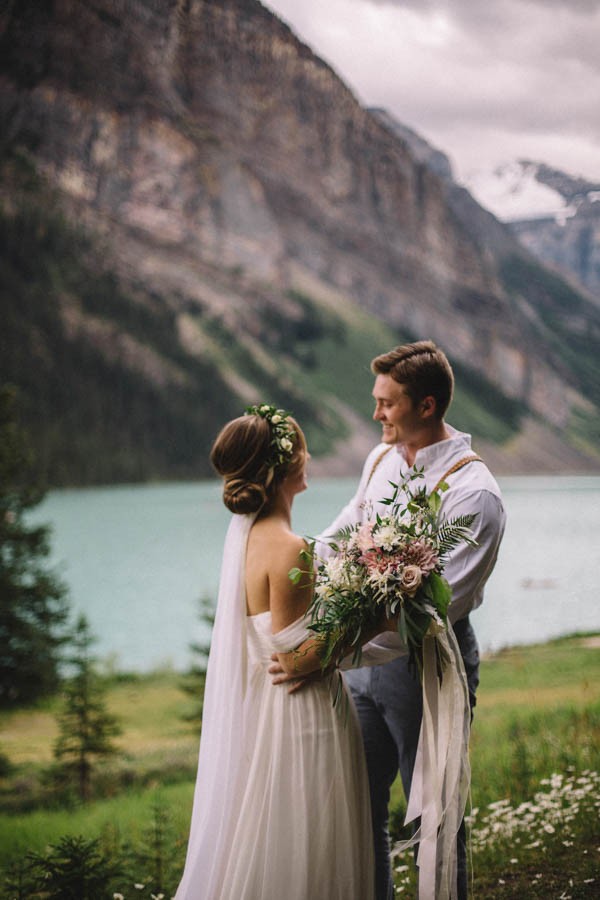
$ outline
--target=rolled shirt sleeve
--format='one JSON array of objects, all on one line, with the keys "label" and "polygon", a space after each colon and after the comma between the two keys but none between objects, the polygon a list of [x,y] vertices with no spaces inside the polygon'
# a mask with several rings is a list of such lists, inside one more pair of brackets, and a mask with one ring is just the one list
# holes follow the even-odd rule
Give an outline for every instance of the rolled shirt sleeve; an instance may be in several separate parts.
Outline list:
[{"label": "rolled shirt sleeve", "polygon": [[461,494],[457,491],[453,498],[451,491],[447,503],[442,502],[442,517],[447,521],[461,515],[476,514],[471,528],[473,537],[478,545],[474,547],[462,542],[448,554],[443,574],[452,588],[452,599],[449,610],[450,621],[454,623],[465,617],[482,604],[484,587],[495,565],[505,526],[506,516],[500,497],[490,491],[484,490]]}]

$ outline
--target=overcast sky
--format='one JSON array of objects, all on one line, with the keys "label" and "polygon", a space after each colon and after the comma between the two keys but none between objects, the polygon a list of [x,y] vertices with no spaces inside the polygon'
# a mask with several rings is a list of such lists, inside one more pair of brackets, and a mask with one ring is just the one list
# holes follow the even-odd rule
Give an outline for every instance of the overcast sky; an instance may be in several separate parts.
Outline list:
[{"label": "overcast sky", "polygon": [[600,0],[263,0],[298,36],[333,67],[365,106],[383,106],[449,155],[459,178],[475,171],[519,158],[540,160],[569,172],[600,181]]}]

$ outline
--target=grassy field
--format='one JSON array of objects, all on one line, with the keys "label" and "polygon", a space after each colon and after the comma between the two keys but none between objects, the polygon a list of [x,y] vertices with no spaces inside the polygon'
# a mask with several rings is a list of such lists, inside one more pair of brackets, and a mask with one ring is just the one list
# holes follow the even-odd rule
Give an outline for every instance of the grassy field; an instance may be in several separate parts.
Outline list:
[{"label": "grassy field", "polygon": [[[578,899],[600,895],[600,832],[598,826],[598,773],[600,769],[600,638],[584,634],[543,645],[506,650],[483,661],[477,709],[472,734],[473,803],[472,830],[474,897]],[[60,704],[59,698],[36,709],[0,715],[0,748],[13,767],[0,781],[0,867],[9,867],[32,851],[40,852],[66,834],[98,838],[106,851],[125,845],[134,849],[140,869],[126,876],[129,887],[118,885],[125,898],[152,896],[151,865],[141,851],[161,816],[164,825],[163,848],[171,860],[173,880],[182,862],[191,808],[198,739],[196,728],[183,719],[191,704],[180,688],[181,676],[167,671],[144,677],[121,677],[110,681],[107,698],[110,710],[120,717],[125,733],[118,739],[122,753],[98,774],[98,799],[86,807],[72,803],[67,809],[52,802],[42,774],[52,760],[52,745],[57,732],[54,716]],[[415,884],[409,858],[397,860],[397,895],[411,896]],[[394,787],[395,822],[401,820],[403,801],[400,785]],[[133,880],[145,886],[134,891]]]}]

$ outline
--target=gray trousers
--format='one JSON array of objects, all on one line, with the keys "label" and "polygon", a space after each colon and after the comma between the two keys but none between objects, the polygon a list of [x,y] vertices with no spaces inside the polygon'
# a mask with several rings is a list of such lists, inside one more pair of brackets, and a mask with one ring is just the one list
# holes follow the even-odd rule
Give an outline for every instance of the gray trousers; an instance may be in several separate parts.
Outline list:
[{"label": "gray trousers", "polygon": [[[390,842],[388,826],[390,789],[399,771],[402,780],[405,796],[409,796],[422,716],[422,690],[418,675],[408,669],[408,657],[401,657],[382,666],[367,667],[347,671],[344,676],[351,690],[361,726],[368,770],[371,800],[376,870],[376,900],[393,900],[394,892],[389,852]],[[455,624],[454,629],[464,662],[468,682],[471,710],[475,704],[475,695],[479,680],[479,652],[476,638],[468,617]],[[458,869],[457,886],[459,900],[467,900],[468,887],[465,830],[463,821],[458,838]]]}]

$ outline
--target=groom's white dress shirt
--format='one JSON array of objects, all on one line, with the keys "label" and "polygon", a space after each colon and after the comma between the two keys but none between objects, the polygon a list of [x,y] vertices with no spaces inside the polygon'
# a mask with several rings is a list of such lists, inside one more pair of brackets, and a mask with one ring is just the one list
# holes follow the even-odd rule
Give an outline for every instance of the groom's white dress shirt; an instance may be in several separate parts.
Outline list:
[{"label": "groom's white dress shirt", "polygon": [[[448,490],[442,493],[441,518],[448,520],[462,515],[477,514],[471,528],[477,547],[462,543],[450,552],[443,573],[452,588],[452,600],[448,616],[454,624],[482,604],[485,584],[495,564],[506,521],[499,486],[484,463],[475,460],[447,477]],[[344,527],[364,521],[378,513],[383,516],[389,513],[389,508],[380,502],[392,494],[391,482],[396,484],[414,468],[406,462],[403,445],[395,445],[382,457],[388,445],[379,443],[367,457],[356,494],[321,536],[322,541]],[[450,438],[423,448],[417,452],[414,463],[416,469],[424,468],[424,477],[412,482],[415,489],[425,486],[429,494],[453,465],[466,457],[475,455],[471,447],[471,436],[446,425]],[[397,656],[401,646],[399,636],[387,631],[363,647],[362,665],[377,665]]]}]

